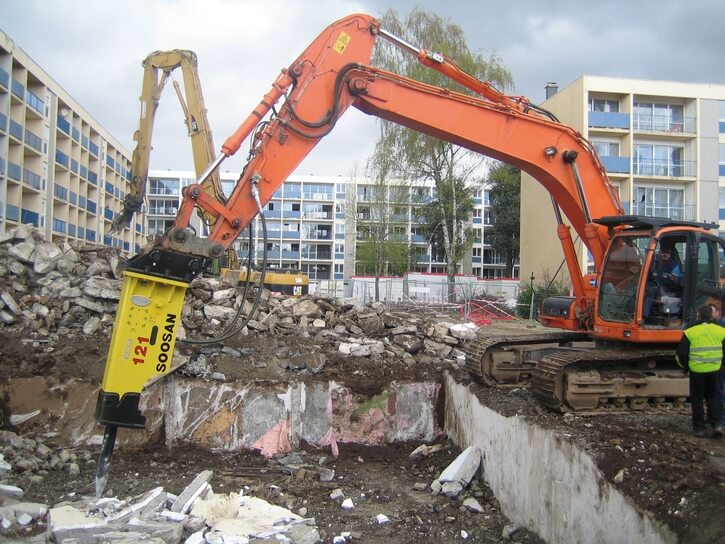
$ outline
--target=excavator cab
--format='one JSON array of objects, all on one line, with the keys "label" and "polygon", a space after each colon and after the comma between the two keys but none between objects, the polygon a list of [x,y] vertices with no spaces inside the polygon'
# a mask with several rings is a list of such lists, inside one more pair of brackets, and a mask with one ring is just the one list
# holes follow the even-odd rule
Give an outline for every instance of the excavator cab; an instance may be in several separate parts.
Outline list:
[{"label": "excavator cab", "polygon": [[625,229],[613,237],[600,277],[597,310],[599,320],[610,323],[619,323],[654,330],[670,329],[675,330],[683,329],[694,321],[697,307],[708,302],[722,307],[725,289],[725,243],[711,229],[711,224],[673,222],[665,219],[641,218],[633,229]]}]

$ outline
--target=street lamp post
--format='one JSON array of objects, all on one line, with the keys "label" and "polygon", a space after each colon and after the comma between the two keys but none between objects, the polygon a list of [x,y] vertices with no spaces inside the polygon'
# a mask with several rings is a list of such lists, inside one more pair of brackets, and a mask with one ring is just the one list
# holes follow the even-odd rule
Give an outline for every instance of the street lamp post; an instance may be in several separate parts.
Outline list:
[{"label": "street lamp post", "polygon": [[534,304],[535,298],[534,281],[535,277],[532,271],[530,278],[531,291],[530,308],[529,323],[529,327],[534,327]]}]

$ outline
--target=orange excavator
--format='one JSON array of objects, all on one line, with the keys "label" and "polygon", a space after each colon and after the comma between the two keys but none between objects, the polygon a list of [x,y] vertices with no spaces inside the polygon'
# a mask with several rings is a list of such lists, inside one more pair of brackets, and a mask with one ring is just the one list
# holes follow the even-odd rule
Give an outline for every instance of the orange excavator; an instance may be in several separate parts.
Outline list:
[{"label": "orange excavator", "polygon": [[[559,225],[557,230],[573,286],[573,295],[543,302],[542,323],[554,329],[551,335],[535,335],[515,342],[482,340],[472,342],[466,359],[469,370],[493,380],[530,375],[536,394],[549,405],[582,411],[612,408],[636,408],[649,403],[674,404],[687,400],[687,379],[673,365],[673,346],[681,339],[683,327],[694,319],[695,308],[711,296],[720,296],[725,247],[710,224],[626,215],[615,190],[591,144],[573,129],[558,122],[554,116],[521,97],[508,96],[468,74],[442,54],[416,48],[382,29],[375,17],[355,13],[330,25],[277,77],[268,93],[223,145],[220,154],[186,191],[173,227],[129,262],[97,407],[97,422],[107,426],[96,483],[106,477],[117,426],[143,428],[144,417],[139,410],[140,392],[145,382],[169,371],[184,295],[190,281],[204,269],[206,262],[223,254],[256,215],[266,233],[263,207],[277,189],[351,106],[365,113],[391,121],[516,166],[534,176],[550,193]],[[414,55],[423,64],[471,90],[471,95],[429,85],[369,65],[374,43],[382,37]],[[249,138],[249,158],[230,197],[223,203],[203,189],[203,182]],[[663,244],[679,250],[682,274],[675,286],[663,284],[658,250]],[[207,239],[197,237],[189,225],[195,207],[216,218]],[[583,275],[570,230],[585,242],[596,272]]]}]

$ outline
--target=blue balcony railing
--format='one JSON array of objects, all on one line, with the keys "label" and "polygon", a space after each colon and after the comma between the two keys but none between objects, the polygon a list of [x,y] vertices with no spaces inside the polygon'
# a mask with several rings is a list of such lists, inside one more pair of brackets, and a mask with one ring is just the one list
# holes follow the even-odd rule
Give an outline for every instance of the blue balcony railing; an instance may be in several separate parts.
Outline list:
[{"label": "blue balcony railing", "polygon": [[44,102],[35,94],[28,90],[26,93],[26,103],[32,108],[42,115],[44,114]]},{"label": "blue balcony railing", "polygon": [[27,145],[28,145],[37,151],[42,153],[43,145],[43,140],[38,136],[32,132],[26,129],[25,132],[25,141]]},{"label": "blue balcony railing", "polygon": [[6,115],[1,113],[0,114],[0,130],[3,131],[7,131],[8,119]]},{"label": "blue balcony railing", "polygon": [[600,156],[600,159],[606,170],[611,173],[621,173],[628,174],[630,171],[630,157]]},{"label": "blue balcony railing", "polygon": [[113,212],[111,209],[105,208],[104,211],[104,218],[109,220],[113,220],[114,213]]},{"label": "blue balcony railing", "polygon": [[22,224],[31,224],[37,227],[39,226],[39,213],[24,209],[21,209],[21,215],[20,220]]},{"label": "blue balcony railing", "polygon": [[14,95],[22,100],[24,100],[25,91],[25,87],[18,81],[13,78],[11,85],[11,91]]},{"label": "blue balcony railing", "polygon": [[19,141],[23,141],[24,131],[22,125],[11,119],[9,127],[9,133]]},{"label": "blue balcony railing", "polygon": [[0,68],[0,83],[3,87],[8,88],[10,77],[8,72],[2,68]]},{"label": "blue balcony railing", "polygon": [[54,232],[65,233],[67,227],[66,222],[59,219],[53,219],[53,222],[52,227]]},{"label": "blue balcony railing", "polygon": [[588,126],[594,128],[630,129],[630,117],[628,113],[589,111],[588,114]]},{"label": "blue balcony railing", "polygon": [[13,179],[17,181],[22,181],[22,167],[12,162],[8,161],[8,168],[7,173],[8,177]]},{"label": "blue balcony railing", "polygon": [[56,163],[60,164],[68,169],[69,165],[69,156],[64,153],[58,150],[57,150],[55,155],[56,161]]},{"label": "blue balcony railing", "polygon": [[20,216],[20,211],[18,207],[13,205],[7,204],[6,209],[6,213],[5,215],[7,219],[12,221],[19,222]]},{"label": "blue balcony railing", "polygon": [[92,142],[90,142],[89,148],[89,152],[95,157],[97,157],[99,152],[99,146]]},{"label": "blue balcony railing", "polygon": [[23,169],[23,183],[40,191],[42,187],[42,180],[41,176],[27,169]]},{"label": "blue balcony railing", "polygon": [[60,130],[69,135],[70,135],[70,123],[61,117],[59,115],[57,118],[57,126]]},{"label": "blue balcony railing", "polygon": [[55,184],[53,188],[54,196],[55,196],[60,199],[66,201],[68,200],[68,189],[65,187],[61,185],[57,184]]},{"label": "blue balcony railing", "polygon": [[299,240],[300,238],[300,232],[298,231],[282,231],[282,238],[285,239],[292,239]]}]

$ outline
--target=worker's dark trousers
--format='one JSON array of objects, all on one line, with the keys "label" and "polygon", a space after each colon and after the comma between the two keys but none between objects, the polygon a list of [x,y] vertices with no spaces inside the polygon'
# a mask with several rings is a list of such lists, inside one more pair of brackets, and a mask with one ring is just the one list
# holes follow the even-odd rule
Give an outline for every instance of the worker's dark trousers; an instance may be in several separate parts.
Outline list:
[{"label": "worker's dark trousers", "polygon": [[725,368],[721,368],[721,370],[718,376],[718,394],[720,405],[721,412],[721,416],[720,420],[721,426],[725,427]]},{"label": "worker's dark trousers", "polygon": [[704,403],[707,404],[707,421],[711,426],[720,425],[722,407],[720,401],[718,393],[719,377],[719,372],[701,373],[691,372],[689,374],[690,395],[692,408],[692,427],[694,431],[705,429],[705,418]]}]

